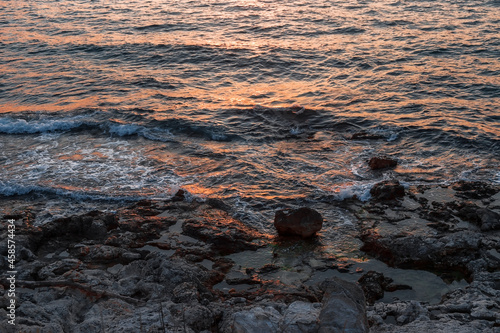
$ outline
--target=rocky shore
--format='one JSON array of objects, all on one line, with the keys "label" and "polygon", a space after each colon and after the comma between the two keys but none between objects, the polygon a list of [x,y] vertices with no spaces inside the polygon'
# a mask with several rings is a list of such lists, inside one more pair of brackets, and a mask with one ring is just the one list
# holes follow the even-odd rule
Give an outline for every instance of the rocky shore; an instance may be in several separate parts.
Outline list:
[{"label": "rocky shore", "polygon": [[[373,186],[370,202],[360,202],[356,198],[328,203],[324,207],[340,207],[356,217],[355,232],[364,254],[395,269],[429,271],[450,283],[462,279],[463,284],[442,296],[440,301],[433,303],[397,297],[416,287],[409,283],[400,283],[376,270],[353,270],[352,262],[313,250],[321,240],[261,233],[231,216],[231,207],[218,199],[188,200],[182,190],[169,201],[141,201],[116,213],[94,212],[60,219],[38,226],[34,225],[32,213],[15,209],[2,216],[0,247],[0,327],[2,332],[260,332],[500,332],[500,188],[476,182],[461,182],[445,186],[427,186],[405,187],[396,181],[388,181]],[[15,220],[16,268],[15,327],[9,323],[8,244],[8,219]]]}]

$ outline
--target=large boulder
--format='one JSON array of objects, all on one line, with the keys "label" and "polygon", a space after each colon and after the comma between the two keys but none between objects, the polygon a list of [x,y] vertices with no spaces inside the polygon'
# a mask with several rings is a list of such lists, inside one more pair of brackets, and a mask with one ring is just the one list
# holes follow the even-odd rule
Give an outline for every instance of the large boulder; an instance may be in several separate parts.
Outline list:
[{"label": "large boulder", "polygon": [[305,207],[297,209],[288,209],[280,210],[275,213],[274,225],[277,231],[281,235],[296,235],[305,238],[309,238],[322,229],[323,218],[320,213],[313,209]]},{"label": "large boulder", "polygon": [[340,332],[359,333],[365,333],[369,332],[369,327],[366,314],[365,299],[362,289],[356,284],[339,279],[334,277],[321,283],[320,288],[324,290],[325,294],[322,302],[323,304],[319,317],[320,323],[318,333]]}]

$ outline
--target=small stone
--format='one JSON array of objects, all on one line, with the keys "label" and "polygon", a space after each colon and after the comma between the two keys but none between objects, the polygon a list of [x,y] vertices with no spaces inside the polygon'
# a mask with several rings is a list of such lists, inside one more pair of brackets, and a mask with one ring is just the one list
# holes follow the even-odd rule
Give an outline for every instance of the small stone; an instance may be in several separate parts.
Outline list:
[{"label": "small stone", "polygon": [[274,225],[280,235],[296,235],[305,238],[309,238],[322,229],[323,218],[320,213],[313,209],[305,207],[291,210],[290,209],[280,210],[275,213]]}]

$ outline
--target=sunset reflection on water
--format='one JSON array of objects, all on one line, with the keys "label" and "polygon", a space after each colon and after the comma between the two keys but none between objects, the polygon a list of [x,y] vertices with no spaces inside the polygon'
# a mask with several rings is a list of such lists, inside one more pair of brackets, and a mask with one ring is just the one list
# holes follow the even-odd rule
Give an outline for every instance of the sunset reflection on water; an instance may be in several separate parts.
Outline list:
[{"label": "sunset reflection on water", "polygon": [[[0,1],[0,77],[0,135],[5,135],[3,160],[13,162],[5,166],[5,193],[23,193],[32,189],[51,192],[55,188],[64,188],[67,194],[85,188],[89,172],[95,176],[93,188],[99,195],[115,197],[140,196],[166,198],[181,187],[200,197],[214,196],[237,203],[245,216],[306,200],[313,202],[334,200],[354,195],[367,197],[370,186],[383,179],[400,177],[406,183],[439,182],[468,178],[498,182],[500,79],[498,6],[481,2],[407,1],[256,1],[58,1],[33,0],[29,1]],[[375,155],[385,155],[398,160],[398,167],[378,172],[369,169],[366,160]],[[351,139],[357,132],[365,132],[379,139]]]}]

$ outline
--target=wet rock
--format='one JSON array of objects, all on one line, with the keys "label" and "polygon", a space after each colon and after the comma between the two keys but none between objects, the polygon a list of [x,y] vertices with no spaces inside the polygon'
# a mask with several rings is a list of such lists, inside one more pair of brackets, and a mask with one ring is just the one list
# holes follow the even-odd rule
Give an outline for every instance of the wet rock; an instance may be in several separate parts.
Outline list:
[{"label": "wet rock", "polygon": [[469,262],[479,258],[480,254],[481,235],[477,233],[465,231],[459,232],[436,238],[430,238],[423,236],[409,236],[393,235],[383,237],[374,231],[362,235],[362,239],[364,243],[361,250],[376,257],[392,266],[404,268],[408,267],[429,269],[432,268],[440,269],[444,268],[449,269],[459,269],[467,272],[467,266]]},{"label": "wet rock", "polygon": [[320,288],[326,292],[322,301],[323,305],[319,317],[320,322],[318,333],[340,332],[367,333],[369,329],[366,313],[365,302],[365,298],[362,289],[356,284],[336,278],[332,278],[321,283]]},{"label": "wet rock", "polygon": [[244,311],[240,311],[233,314],[227,328],[224,332],[245,333],[274,333],[278,332],[281,315],[276,309],[270,306],[264,308],[259,306]]},{"label": "wet rock", "polygon": [[213,250],[222,254],[227,254],[247,250],[254,250],[262,246],[262,244],[253,240],[267,238],[267,236],[261,233],[256,230],[245,225],[240,221],[233,218],[226,212],[216,209],[206,209],[199,217],[190,219],[183,223],[182,229],[185,234],[202,241],[210,244]]},{"label": "wet rock", "polygon": [[278,332],[299,333],[313,333],[318,332],[319,326],[319,316],[321,308],[321,303],[311,303],[300,301],[292,302],[284,313],[283,317],[280,323]]},{"label": "wet rock", "polygon": [[93,211],[80,216],[74,216],[65,218],[57,219],[43,226],[43,235],[44,239],[64,236],[77,237],[81,238],[82,236],[89,239],[101,239],[105,237],[107,233],[107,231],[117,227],[117,222],[114,214],[108,214],[97,211]]},{"label": "wet rock", "polygon": [[475,181],[459,181],[453,185],[453,189],[456,191],[459,196],[472,199],[481,199],[490,197],[498,193],[498,188],[492,186],[483,182]]},{"label": "wet rock", "polygon": [[[366,298],[367,304],[373,304],[377,300],[383,298],[384,294],[384,291],[390,290],[393,291],[399,289],[394,285],[392,285],[393,280],[382,275],[384,274],[373,271],[368,271],[357,281],[362,288]],[[411,287],[406,286],[406,290]]]},{"label": "wet rock", "polygon": [[258,284],[263,283],[259,280],[255,280],[253,277],[243,273],[244,272],[236,271],[230,271],[226,276],[226,281],[229,285],[246,284]]},{"label": "wet rock", "polygon": [[467,204],[459,210],[457,215],[465,220],[476,224],[480,227],[481,231],[498,230],[500,229],[500,214],[486,208],[481,208],[473,204]]},{"label": "wet rock", "polygon": [[297,209],[290,209],[280,210],[275,213],[274,225],[280,235],[296,235],[304,238],[308,238],[314,235],[321,230],[323,222],[323,218],[320,213],[313,209],[305,207]]},{"label": "wet rock", "polygon": [[389,158],[387,157],[373,157],[368,161],[369,166],[372,170],[376,170],[380,169],[389,168],[397,166],[397,161]]},{"label": "wet rock", "polygon": [[206,200],[206,203],[212,207],[218,209],[228,212],[231,210],[231,207],[224,202],[223,200],[215,198],[210,198]]},{"label": "wet rock", "polygon": [[396,180],[386,180],[388,181],[383,181],[374,185],[370,191],[371,196],[372,195],[373,199],[382,201],[387,200],[393,200],[397,198],[404,197],[405,193],[404,187]]}]

